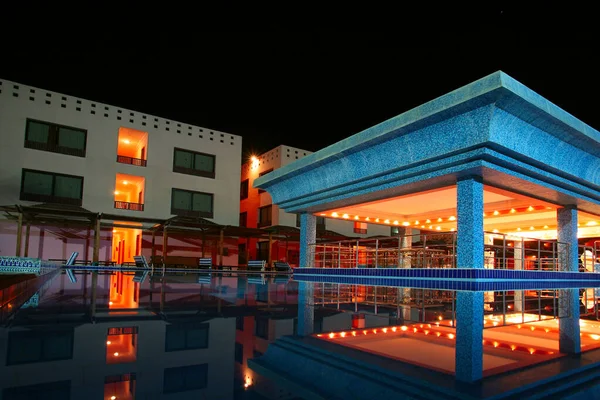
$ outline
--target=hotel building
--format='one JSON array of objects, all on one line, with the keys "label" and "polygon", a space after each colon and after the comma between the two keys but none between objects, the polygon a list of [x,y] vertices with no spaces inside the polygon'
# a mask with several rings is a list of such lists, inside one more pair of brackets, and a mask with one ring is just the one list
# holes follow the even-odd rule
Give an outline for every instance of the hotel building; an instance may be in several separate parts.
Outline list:
[{"label": "hotel building", "polygon": [[[223,225],[238,225],[239,204],[237,196],[240,174],[242,137],[235,135],[114,106],[0,79],[0,206],[14,206],[27,207],[44,204],[43,208],[59,208],[74,212],[85,210],[111,216],[112,224],[105,223],[103,218],[99,261],[131,262],[133,256],[142,252],[150,257],[150,239],[142,229],[174,216],[205,219]],[[91,246],[90,231],[46,226],[23,220],[23,233],[27,230],[26,255],[19,249],[16,254],[47,259],[65,259],[73,251],[80,251],[80,258],[91,259],[87,256]],[[16,224],[0,224],[0,255],[15,255],[17,231]],[[169,249],[180,255],[197,255],[200,244],[171,237]],[[231,252],[226,251],[224,264],[237,264],[236,239],[231,239]]]},{"label": "hotel building", "polygon": [[[286,166],[313,153],[304,149],[281,145],[263,154],[252,156],[250,160],[242,165],[241,173],[239,226],[253,228],[264,228],[278,235],[276,239],[271,241],[271,256],[273,261],[286,261],[293,267],[298,267],[299,247],[299,231],[300,223],[299,214],[286,212],[273,202],[270,194],[263,190],[254,187],[254,180],[262,176]],[[319,237],[331,240],[344,240],[374,236],[390,236],[391,230],[389,226],[371,224],[365,221],[352,219],[341,213],[337,219],[326,219],[325,214],[316,216],[316,227]],[[250,260],[255,259],[266,259],[268,252],[269,240],[240,240],[239,249],[240,254],[247,253]]]}]

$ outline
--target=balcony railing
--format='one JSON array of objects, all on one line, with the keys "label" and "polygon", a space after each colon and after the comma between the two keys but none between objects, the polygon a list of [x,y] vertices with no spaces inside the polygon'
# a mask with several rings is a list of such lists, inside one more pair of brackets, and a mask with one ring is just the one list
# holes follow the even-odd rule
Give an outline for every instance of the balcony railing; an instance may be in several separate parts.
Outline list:
[{"label": "balcony railing", "polygon": [[[456,268],[456,232],[441,232],[404,236],[397,236],[374,239],[364,239],[317,243],[310,246],[314,259],[314,266],[318,268]],[[568,263],[568,244],[550,240],[523,238],[487,232],[485,234],[494,238],[493,243],[484,245],[484,269],[500,269],[562,271],[570,270]]]},{"label": "balcony railing", "polygon": [[136,211],[144,211],[144,204],[137,203],[133,203],[121,201],[114,201],[114,208],[119,209],[129,210]]},{"label": "balcony railing", "polygon": [[129,164],[137,166],[141,166],[146,167],[147,160],[136,158],[126,156],[118,155],[117,156],[117,162],[120,163]]}]

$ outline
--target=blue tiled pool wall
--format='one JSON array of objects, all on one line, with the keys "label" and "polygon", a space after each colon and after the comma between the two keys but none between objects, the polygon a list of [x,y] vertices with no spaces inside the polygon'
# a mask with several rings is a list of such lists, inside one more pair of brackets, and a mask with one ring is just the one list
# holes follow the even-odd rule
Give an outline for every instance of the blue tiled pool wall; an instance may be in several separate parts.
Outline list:
[{"label": "blue tiled pool wall", "polygon": [[600,281],[600,273],[594,272],[543,271],[521,270],[489,269],[434,269],[412,268],[408,269],[388,268],[296,268],[294,271],[294,277],[304,277],[309,275],[384,278],[403,278],[442,279],[493,280],[572,280],[589,282]]},{"label": "blue tiled pool wall", "polygon": [[407,278],[371,277],[358,277],[326,275],[299,275],[294,277],[294,280],[301,282],[325,283],[357,285],[389,287],[419,288],[441,290],[472,291],[501,291],[524,290],[546,290],[561,289],[593,287],[600,286],[600,281],[590,282],[575,281],[539,280],[519,280],[497,281],[455,280],[431,279]]}]

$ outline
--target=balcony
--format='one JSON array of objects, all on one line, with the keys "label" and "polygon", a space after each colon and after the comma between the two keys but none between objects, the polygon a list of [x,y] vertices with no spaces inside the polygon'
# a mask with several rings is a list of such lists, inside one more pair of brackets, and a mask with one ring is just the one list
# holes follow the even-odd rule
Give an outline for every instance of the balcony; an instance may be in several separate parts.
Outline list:
[{"label": "balcony", "polygon": [[121,209],[135,211],[144,211],[144,204],[138,203],[133,203],[122,201],[114,201],[114,208],[117,209]]},{"label": "balcony", "polygon": [[117,155],[116,162],[126,164],[137,166],[146,167],[146,162],[148,142],[148,136],[147,132],[138,131],[133,129],[121,127],[119,129]]},{"label": "balcony", "polygon": [[118,163],[129,164],[133,165],[138,166],[146,167],[147,161],[143,159],[136,158],[127,156],[117,155],[117,160],[116,160]]},{"label": "balcony", "polygon": [[114,208],[116,209],[134,211],[144,211],[145,183],[145,177],[123,174],[116,174],[114,197]]}]

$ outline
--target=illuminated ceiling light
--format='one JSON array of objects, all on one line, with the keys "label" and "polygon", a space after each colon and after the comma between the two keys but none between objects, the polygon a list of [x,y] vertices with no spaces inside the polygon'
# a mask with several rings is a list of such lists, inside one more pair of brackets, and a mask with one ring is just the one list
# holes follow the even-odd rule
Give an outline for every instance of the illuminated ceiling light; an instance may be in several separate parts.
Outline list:
[{"label": "illuminated ceiling light", "polygon": [[403,226],[409,226],[410,224],[410,223],[405,221],[405,222],[402,223]]},{"label": "illuminated ceiling light", "polygon": [[543,225],[545,226],[542,228],[547,229],[549,228],[548,225]]},{"label": "illuminated ceiling light", "polygon": [[123,183],[125,185],[129,184],[128,183],[128,181],[124,180]]},{"label": "illuminated ceiling light", "polygon": [[428,228],[430,229],[433,229],[433,226],[431,225],[430,224]]},{"label": "illuminated ceiling light", "polygon": [[338,217],[338,213],[336,212],[332,212],[331,216],[337,218]]},{"label": "illuminated ceiling light", "polygon": [[455,221],[456,219],[456,217],[454,216],[450,216],[449,219],[449,221]]},{"label": "illuminated ceiling light", "polygon": [[552,207],[546,207],[546,209],[551,210],[552,210]]},{"label": "illuminated ceiling light", "polygon": [[511,208],[510,213],[516,213],[516,209],[515,208]]},{"label": "illuminated ceiling light", "polygon": [[493,232],[494,233],[498,233],[499,232],[498,229],[494,229]]},{"label": "illuminated ceiling light", "polygon": [[496,216],[500,214],[499,211],[495,210],[493,213],[493,215],[494,215]]},{"label": "illuminated ceiling light", "polygon": [[388,220],[387,218],[384,222],[384,223],[389,224],[390,222],[389,218]]},{"label": "illuminated ceiling light", "polygon": [[355,220],[359,220],[359,216],[357,214],[354,218]]},{"label": "illuminated ceiling light", "polygon": [[110,399],[112,400],[116,400],[117,397],[113,395],[113,397],[112,395]]},{"label": "illuminated ceiling light", "polygon": [[114,194],[117,195],[120,193],[118,191],[114,191]]},{"label": "illuminated ceiling light", "polygon": [[113,302],[111,301],[109,301],[109,305],[113,305]]},{"label": "illuminated ceiling light", "polygon": [[442,229],[440,228],[442,227],[438,226],[437,225],[436,230],[440,231]]},{"label": "illuminated ceiling light", "polygon": [[484,217],[486,217],[486,213],[484,211],[483,216]]},{"label": "illuminated ceiling light", "polygon": [[532,226],[531,225],[529,229],[531,230],[533,230],[536,229]]},{"label": "illuminated ceiling light", "polygon": [[115,357],[118,357],[119,355],[118,351],[117,353],[116,351],[114,354]]},{"label": "illuminated ceiling light", "polygon": [[519,227],[518,226],[517,231],[521,231],[521,228]]},{"label": "illuminated ceiling light", "polygon": [[326,216],[326,213],[321,213],[320,216]]},{"label": "illuminated ceiling light", "polygon": [[595,221],[590,221],[586,223],[586,226],[595,226],[599,224]]},{"label": "illuminated ceiling light", "polygon": [[349,215],[347,214],[343,214],[343,218],[346,219],[350,218],[349,217]]},{"label": "illuminated ceiling light", "polygon": [[399,225],[399,223],[396,219],[393,224],[395,225]]},{"label": "illuminated ceiling light", "polygon": [[441,217],[437,219],[437,222],[442,222],[443,221]]},{"label": "illuminated ceiling light", "polygon": [[453,232],[455,231],[455,228],[451,228],[450,231]]},{"label": "illuminated ceiling light", "polygon": [[109,345],[111,344],[111,341],[107,341],[106,344]]},{"label": "illuminated ceiling light", "polygon": [[429,220],[428,218],[425,222],[428,224],[432,223],[431,222],[430,218]]},{"label": "illuminated ceiling light", "polygon": [[126,144],[130,144],[130,141],[128,139],[124,139],[123,142]]},{"label": "illuminated ceiling light", "polygon": [[527,211],[533,211],[534,210],[533,206],[529,206],[527,209]]},{"label": "illuminated ceiling light", "polygon": [[375,222],[378,223],[380,222],[379,218],[376,218]]},{"label": "illuminated ceiling light", "polygon": [[115,229],[114,228],[112,232],[115,233],[118,231]]},{"label": "illuminated ceiling light", "polygon": [[370,219],[371,218],[367,217],[366,216],[365,221],[370,221]]},{"label": "illuminated ceiling light", "polygon": [[421,225],[421,228],[425,228],[425,225]]},{"label": "illuminated ceiling light", "polygon": [[414,225],[418,225],[421,223],[418,221],[419,220],[415,221]]}]

